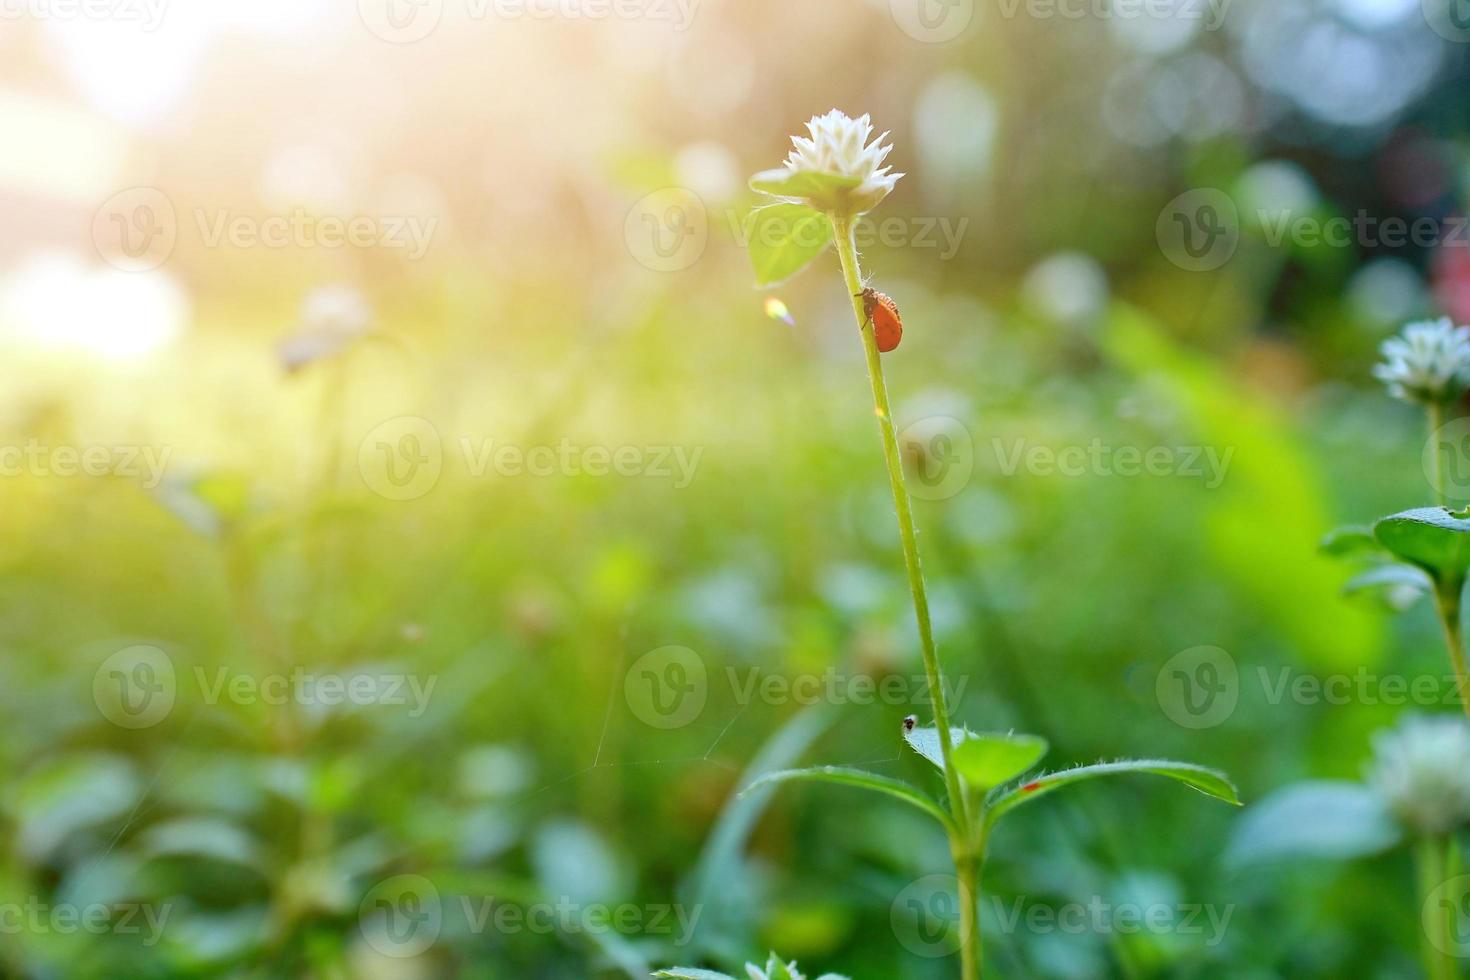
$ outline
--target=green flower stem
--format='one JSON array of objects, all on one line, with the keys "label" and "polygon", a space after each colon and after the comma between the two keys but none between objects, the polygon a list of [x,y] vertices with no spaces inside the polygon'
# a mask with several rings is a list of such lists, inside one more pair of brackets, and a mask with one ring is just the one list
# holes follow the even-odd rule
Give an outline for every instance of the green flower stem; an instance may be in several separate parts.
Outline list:
[{"label": "green flower stem", "polygon": [[929,688],[933,694],[933,707],[950,806],[959,832],[950,841],[956,864],[961,903],[961,951],[964,980],[979,978],[978,865],[981,856],[968,831],[972,825],[960,777],[954,765],[951,726],[942,673],[933,636],[927,593],[919,555],[910,499],[906,486],[900,450],[873,325],[866,317],[861,296],[863,287],[851,216],[831,215],[836,245],[854,313],[860,329],[891,488]]},{"label": "green flower stem", "polygon": [[1457,968],[1450,956],[1441,950],[1449,948],[1451,937],[1449,930],[1450,923],[1443,904],[1429,901],[1431,896],[1444,880],[1443,875],[1447,866],[1446,855],[1448,842],[1441,836],[1427,835],[1417,843],[1415,858],[1418,873],[1419,893],[1425,937],[1423,952],[1427,977],[1431,980],[1454,980]]},{"label": "green flower stem", "polygon": [[1461,594],[1464,582],[1457,578],[1453,582],[1436,583],[1435,588],[1436,607],[1452,664],[1455,671],[1462,709],[1470,718],[1470,699],[1464,695],[1470,690],[1470,677],[1462,633],[1462,607]]},{"label": "green flower stem", "polygon": [[1446,502],[1442,472],[1442,446],[1439,440],[1438,433],[1442,423],[1442,406],[1439,402],[1430,400],[1426,405],[1431,456],[1431,482],[1436,501],[1441,506],[1445,506]]}]

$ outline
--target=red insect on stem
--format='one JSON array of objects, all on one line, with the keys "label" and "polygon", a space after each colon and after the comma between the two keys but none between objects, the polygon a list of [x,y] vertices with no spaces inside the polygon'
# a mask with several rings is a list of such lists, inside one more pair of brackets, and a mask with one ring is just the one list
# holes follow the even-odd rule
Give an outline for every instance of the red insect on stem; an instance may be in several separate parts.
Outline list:
[{"label": "red insect on stem", "polygon": [[873,324],[875,337],[879,351],[885,353],[895,350],[902,340],[903,328],[900,312],[892,299],[885,294],[873,288],[865,288],[860,295],[863,301],[865,318]]}]

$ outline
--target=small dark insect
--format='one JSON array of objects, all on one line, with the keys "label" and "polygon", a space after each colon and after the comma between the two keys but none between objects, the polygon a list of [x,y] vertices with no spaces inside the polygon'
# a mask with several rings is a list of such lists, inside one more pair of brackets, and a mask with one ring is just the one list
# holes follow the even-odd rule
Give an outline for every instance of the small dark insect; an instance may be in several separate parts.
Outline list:
[{"label": "small dark insect", "polygon": [[873,325],[878,348],[883,353],[891,352],[898,347],[902,339],[903,329],[900,313],[894,301],[885,294],[872,288],[865,288],[861,294],[864,304],[864,315]]},{"label": "small dark insect", "polygon": [[903,719],[903,727],[906,732],[910,732],[914,730],[918,720],[916,715],[910,715]]}]

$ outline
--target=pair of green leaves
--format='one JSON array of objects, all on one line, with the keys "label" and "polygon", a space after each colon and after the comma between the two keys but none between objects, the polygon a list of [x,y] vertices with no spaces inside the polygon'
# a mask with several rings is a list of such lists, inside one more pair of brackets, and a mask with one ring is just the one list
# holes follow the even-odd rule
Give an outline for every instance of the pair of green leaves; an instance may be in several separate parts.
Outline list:
[{"label": "pair of green leaves", "polygon": [[1344,586],[1345,594],[1366,594],[1378,598],[1397,611],[1406,609],[1437,586],[1446,595],[1458,596],[1470,567],[1470,511],[1451,511],[1442,507],[1412,509],[1381,519],[1372,527],[1346,527],[1332,532],[1322,542],[1322,552],[1334,557],[1363,562],[1367,566]]},{"label": "pair of green leaves", "polygon": [[833,241],[833,224],[828,212],[815,205],[838,206],[843,195],[861,184],[857,178],[781,168],[756,174],[749,183],[752,189],[775,198],[779,202],[756,208],[750,215],[747,230],[747,242],[759,286],[776,285],[792,277],[826,250]]},{"label": "pair of green leaves", "polygon": [[[1084,766],[1048,773],[1024,780],[1020,778],[1038,765],[1050,747],[1040,736],[1012,733],[974,733],[962,728],[951,729],[954,765],[967,789],[981,802],[975,817],[986,832],[1000,817],[1019,806],[1068,785],[1105,776],[1145,773],[1173,779],[1215,798],[1240,806],[1236,788],[1222,772],[1191,764],[1164,760],[1130,760]],[[821,781],[863,788],[900,799],[936,819],[953,836],[962,835],[965,828],[956,827],[953,817],[933,797],[900,780],[852,768],[821,767],[770,773],[746,789],[747,793],[764,785],[792,781]],[[908,745],[943,773],[943,762],[937,728],[908,728],[903,735]]]},{"label": "pair of green leaves", "polygon": [[[764,970],[753,964],[747,965],[747,972],[750,980],[806,980],[805,975],[800,972],[795,962],[783,962],[772,953]],[[738,980],[724,973],[694,968],[675,968],[656,973],[655,977],[677,980]],[[835,974],[825,974],[817,980],[848,980]]]}]

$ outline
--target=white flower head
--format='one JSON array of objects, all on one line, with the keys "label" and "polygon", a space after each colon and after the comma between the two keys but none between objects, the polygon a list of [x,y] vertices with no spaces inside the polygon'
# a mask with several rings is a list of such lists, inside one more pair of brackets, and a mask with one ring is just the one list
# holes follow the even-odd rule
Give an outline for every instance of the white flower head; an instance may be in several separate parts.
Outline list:
[{"label": "white flower head", "polygon": [[1442,834],[1470,820],[1470,725],[1458,717],[1425,717],[1409,716],[1394,730],[1379,732],[1373,738],[1374,759],[1367,772],[1367,784],[1383,798],[1391,810],[1407,827],[1420,834]]},{"label": "white flower head", "polygon": [[278,351],[283,368],[292,374],[313,362],[342,352],[354,341],[368,333],[374,325],[373,310],[367,299],[356,288],[339,284],[320,287],[308,294],[302,304],[301,321],[297,331],[281,343]]},{"label": "white flower head", "polygon": [[1386,384],[1391,395],[1405,401],[1428,403],[1444,402],[1458,396],[1470,382],[1470,328],[1455,325],[1447,316],[1436,321],[1421,321],[1407,325],[1400,335],[1387,340],[1380,346],[1384,361],[1373,368],[1373,375]]},{"label": "white flower head", "polygon": [[773,183],[806,175],[839,178],[832,187],[822,187],[820,181],[814,181],[790,194],[777,190],[770,191],[788,200],[804,202],[820,211],[856,216],[872,210],[890,193],[902,175],[883,165],[893,146],[884,142],[889,135],[887,131],[874,137],[870,116],[866,114],[854,119],[836,108],[823,115],[813,117],[807,124],[808,136],[792,136],[793,147],[782,170],[770,171],[757,176],[756,180]]}]

